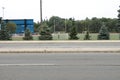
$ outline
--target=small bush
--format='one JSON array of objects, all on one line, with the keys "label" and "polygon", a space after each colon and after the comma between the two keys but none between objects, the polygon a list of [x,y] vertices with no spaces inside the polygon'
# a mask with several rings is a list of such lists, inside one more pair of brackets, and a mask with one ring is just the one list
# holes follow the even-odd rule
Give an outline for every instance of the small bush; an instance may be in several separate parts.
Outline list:
[{"label": "small bush", "polygon": [[99,40],[109,40],[110,38],[109,32],[106,26],[104,25],[106,24],[103,24],[99,32],[98,39]]},{"label": "small bush", "polygon": [[72,40],[78,40],[79,38],[77,36],[78,33],[77,32],[76,27],[72,27],[70,32],[69,35],[69,39]]},{"label": "small bush", "polygon": [[40,32],[39,40],[52,40],[53,38],[51,33],[49,29],[45,30],[44,30]]},{"label": "small bush", "polygon": [[25,37],[24,35],[23,40],[33,40],[33,38],[29,29],[26,29],[25,32]]}]

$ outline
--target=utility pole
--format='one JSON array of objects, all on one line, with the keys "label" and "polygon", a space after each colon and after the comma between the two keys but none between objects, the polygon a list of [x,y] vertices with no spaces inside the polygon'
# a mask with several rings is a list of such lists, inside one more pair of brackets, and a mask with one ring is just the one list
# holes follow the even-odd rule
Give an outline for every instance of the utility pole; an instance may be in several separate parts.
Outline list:
[{"label": "utility pole", "polygon": [[42,24],[43,23],[42,18],[42,0],[40,0],[40,31],[44,30],[43,29]]},{"label": "utility pole", "polygon": [[55,33],[56,21],[54,19],[54,33]]},{"label": "utility pole", "polygon": [[[119,40],[120,38],[120,9],[118,11],[118,22],[119,34]],[[118,7],[120,8],[120,6]]]},{"label": "utility pole", "polygon": [[40,0],[40,21],[42,24],[42,0]]},{"label": "utility pole", "polygon": [[0,19],[0,30],[1,30],[2,18],[1,16]]},{"label": "utility pole", "polygon": [[3,20],[4,18],[4,11],[5,7],[2,7],[3,11]]},{"label": "utility pole", "polygon": [[67,29],[66,20],[65,18],[65,33],[67,33]]}]

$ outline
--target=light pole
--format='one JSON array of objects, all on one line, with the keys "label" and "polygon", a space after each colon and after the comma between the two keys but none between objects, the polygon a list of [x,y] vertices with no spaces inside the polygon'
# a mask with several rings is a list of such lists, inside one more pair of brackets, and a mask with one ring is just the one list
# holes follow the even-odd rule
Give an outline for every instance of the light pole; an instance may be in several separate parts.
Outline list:
[{"label": "light pole", "polygon": [[54,33],[55,33],[56,21],[54,18]]},{"label": "light pole", "polygon": [[2,7],[3,11],[3,20],[4,18],[4,11],[5,7]]},{"label": "light pole", "polygon": [[1,16],[0,19],[0,30],[1,30],[2,18]]},{"label": "light pole", "polygon": [[44,30],[43,29],[42,22],[43,24],[42,19],[42,0],[40,0],[40,31]]},{"label": "light pole", "polygon": [[42,24],[42,0],[40,0],[40,20]]},{"label": "light pole", "polygon": [[65,33],[67,33],[67,29],[66,20],[65,18]]},{"label": "light pole", "polygon": [[[119,35],[119,40],[120,38],[120,9],[118,11],[118,23]],[[120,6],[118,7],[120,8]]]}]

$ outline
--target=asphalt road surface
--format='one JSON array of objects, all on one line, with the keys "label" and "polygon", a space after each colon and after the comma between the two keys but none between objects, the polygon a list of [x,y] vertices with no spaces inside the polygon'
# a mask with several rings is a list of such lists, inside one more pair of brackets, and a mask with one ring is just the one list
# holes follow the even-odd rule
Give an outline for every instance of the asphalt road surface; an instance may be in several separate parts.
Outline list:
[{"label": "asphalt road surface", "polygon": [[2,48],[6,49],[5,48],[17,49],[28,48],[32,49],[33,48],[120,48],[120,42],[114,42],[116,41],[112,42],[45,42],[41,43],[37,42],[33,43],[18,43],[20,42],[16,43],[3,43],[5,42],[1,43],[0,44],[0,49],[4,49]]},{"label": "asphalt road surface", "polygon": [[30,54],[22,54],[18,53],[20,54],[0,54],[0,80],[120,80],[120,54],[118,53],[105,53],[107,54],[101,53],[79,53],[66,53],[68,54],[63,53],[59,53],[55,54],[55,53],[50,54],[44,53],[46,54],[38,54],[34,53]]}]

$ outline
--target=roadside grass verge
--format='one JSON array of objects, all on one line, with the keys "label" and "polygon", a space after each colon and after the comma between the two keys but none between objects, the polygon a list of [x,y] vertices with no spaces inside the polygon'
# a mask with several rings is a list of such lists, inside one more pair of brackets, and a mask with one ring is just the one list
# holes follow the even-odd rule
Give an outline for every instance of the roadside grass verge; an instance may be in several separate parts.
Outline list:
[{"label": "roadside grass verge", "polygon": [[[69,34],[67,33],[55,33],[57,34],[52,34],[53,36],[53,40],[68,40],[69,38]],[[117,33],[111,33],[110,36],[110,40],[119,40],[119,34]],[[12,39],[14,41],[23,41],[23,36],[13,36]],[[97,40],[97,38],[98,34],[96,33],[91,33],[90,36],[91,40]],[[84,38],[85,34],[80,34],[76,35],[79,37],[79,40],[84,40]],[[38,40],[39,35],[33,35],[33,40],[37,40],[38,42],[39,38]]]}]

